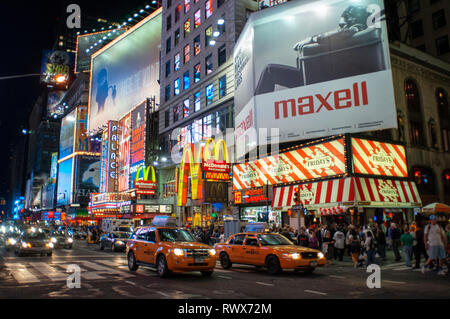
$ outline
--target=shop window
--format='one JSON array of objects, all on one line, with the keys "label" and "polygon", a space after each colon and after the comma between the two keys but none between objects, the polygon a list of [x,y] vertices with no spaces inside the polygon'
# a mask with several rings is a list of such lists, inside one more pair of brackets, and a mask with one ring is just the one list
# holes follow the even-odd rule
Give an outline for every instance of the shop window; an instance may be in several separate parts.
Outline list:
[{"label": "shop window", "polygon": [[410,134],[411,144],[414,145],[426,146],[424,130],[423,125],[421,105],[419,92],[416,83],[411,79],[405,80],[405,95],[407,103],[408,114],[410,130]]},{"label": "shop window", "polygon": [[188,99],[184,100],[183,105],[183,117],[186,118],[190,115],[190,101],[191,100]]},{"label": "shop window", "polygon": [[177,78],[174,82],[174,96],[176,96],[180,94],[180,78]]},{"label": "shop window", "polygon": [[446,26],[446,20],[444,8],[432,14],[433,26],[433,27],[435,30],[443,27]]},{"label": "shop window", "polygon": [[427,168],[419,168],[417,167],[412,169],[413,178],[417,186],[418,190],[420,194],[426,194],[435,195],[436,193],[436,188],[435,183],[434,174],[431,169]]},{"label": "shop window", "polygon": [[190,46],[189,44],[184,47],[184,63],[188,63],[190,59]]},{"label": "shop window", "polygon": [[431,147],[437,150],[439,148],[437,134],[437,130],[436,123],[434,119],[430,119],[428,123],[428,127],[431,139]]},{"label": "shop window", "polygon": [[213,68],[212,53],[205,58],[205,74],[207,75],[213,72]]},{"label": "shop window", "polygon": [[443,151],[447,152],[450,151],[450,109],[448,101],[448,96],[446,91],[442,89],[438,89],[436,92],[436,96],[441,133],[441,136]]},{"label": "shop window", "polygon": [[190,0],[184,0],[184,12],[187,13],[190,9]]},{"label": "shop window", "polygon": [[219,98],[220,98],[224,97],[227,93],[226,75],[225,75],[220,78],[219,79]]},{"label": "shop window", "polygon": [[190,19],[187,19],[184,24],[184,38],[187,38],[190,34]]},{"label": "shop window", "polygon": [[449,197],[450,195],[450,169],[447,169],[443,171],[443,175],[442,176],[443,180],[444,192],[446,195],[447,193]]},{"label": "shop window", "polygon": [[220,66],[226,62],[226,46],[224,43],[218,50],[218,65]]},{"label": "shop window", "polygon": [[447,53],[450,52],[449,40],[447,35],[436,39],[437,56],[438,55],[442,55]]},{"label": "shop window", "polygon": [[181,64],[181,60],[180,53],[177,53],[174,58],[174,70],[176,71],[180,69]]},{"label": "shop window", "polygon": [[166,41],[166,54],[168,54],[171,50],[171,37],[168,37]]},{"label": "shop window", "polygon": [[221,34],[225,33],[226,31],[226,24],[225,15],[224,15],[220,18],[224,20],[223,24],[217,25],[217,29],[220,33]]},{"label": "shop window", "polygon": [[179,28],[175,31],[174,36],[174,47],[179,43],[180,37],[180,30]]},{"label": "shop window", "polygon": [[196,30],[199,26],[200,28],[201,22],[201,11],[199,8],[194,14],[194,27]]},{"label": "shop window", "polygon": [[170,98],[170,84],[166,86],[165,89],[165,101],[168,101]]},{"label": "shop window", "polygon": [[188,90],[190,86],[190,80],[189,71],[186,71],[183,76],[183,84],[184,84],[183,88],[184,90]]},{"label": "shop window", "polygon": [[213,103],[214,93],[214,84],[211,84],[206,87],[206,104],[207,106]]},{"label": "shop window", "polygon": [[199,90],[198,92],[194,94],[194,112],[196,112],[200,111],[201,107],[201,93]]},{"label": "shop window", "polygon": [[200,81],[201,79],[201,64],[199,63],[194,66],[194,83],[196,83]]},{"label": "shop window", "polygon": [[205,44],[208,48],[210,45],[211,47],[210,42],[212,38],[212,26],[209,26],[209,27],[205,29]]},{"label": "shop window", "polygon": [[194,54],[195,56],[199,54],[201,51],[200,35],[198,35],[198,36],[194,38]]},{"label": "shop window", "polygon": [[176,7],[175,12],[175,22],[177,22],[179,20],[181,11],[181,4],[180,4]]},{"label": "shop window", "polygon": [[213,12],[213,5],[212,0],[207,0],[205,3],[205,19],[207,19],[212,16]]}]

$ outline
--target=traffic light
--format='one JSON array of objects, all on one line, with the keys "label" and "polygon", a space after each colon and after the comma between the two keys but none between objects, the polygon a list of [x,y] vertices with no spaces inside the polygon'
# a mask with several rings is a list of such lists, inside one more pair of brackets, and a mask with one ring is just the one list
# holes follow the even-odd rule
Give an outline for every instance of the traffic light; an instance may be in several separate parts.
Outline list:
[{"label": "traffic light", "polygon": [[295,187],[294,190],[294,202],[297,206],[298,205],[301,203],[300,198],[300,191],[299,187]]}]

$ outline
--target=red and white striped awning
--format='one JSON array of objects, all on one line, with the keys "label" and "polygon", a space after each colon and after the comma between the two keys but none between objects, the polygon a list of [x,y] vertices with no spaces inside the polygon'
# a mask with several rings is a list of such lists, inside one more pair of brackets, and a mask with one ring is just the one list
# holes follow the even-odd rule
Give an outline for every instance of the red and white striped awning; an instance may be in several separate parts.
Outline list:
[{"label": "red and white striped awning", "polygon": [[[300,199],[305,208],[312,210],[317,210],[321,208],[335,208],[335,211],[339,211],[338,207],[348,207],[352,206],[363,207],[406,208],[421,207],[421,201],[415,183],[410,181],[385,180],[370,178],[358,178],[351,177],[347,178],[331,180],[299,185],[274,188],[272,207],[274,209],[289,209],[297,204],[294,201],[294,189],[298,187],[300,190]],[[328,210],[323,212],[332,212],[334,210]]]},{"label": "red and white striped awning", "polygon": [[318,210],[321,216],[336,215],[343,214],[346,212],[347,208],[348,207],[338,206],[333,206],[335,207],[319,208],[319,210]]}]

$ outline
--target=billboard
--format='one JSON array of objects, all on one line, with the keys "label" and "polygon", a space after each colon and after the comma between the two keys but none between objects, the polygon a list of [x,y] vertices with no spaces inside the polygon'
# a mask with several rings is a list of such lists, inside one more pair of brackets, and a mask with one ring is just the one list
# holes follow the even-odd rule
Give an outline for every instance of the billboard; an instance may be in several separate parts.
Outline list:
[{"label": "billboard", "polygon": [[75,142],[75,151],[79,152],[100,153],[100,142],[95,138],[90,138],[87,131],[88,117],[88,106],[78,106],[76,115],[77,115],[76,127]]},{"label": "billboard", "polygon": [[60,104],[65,95],[66,91],[62,90],[54,90],[48,92],[47,103],[47,116],[51,116],[55,114],[60,115],[64,113],[64,109],[63,108]]},{"label": "billboard", "polygon": [[305,147],[246,163],[234,165],[233,170],[233,189],[238,190],[262,187],[266,185],[275,185],[288,183],[301,182],[337,176],[341,176],[347,173],[345,147],[344,138]]},{"label": "billboard", "polygon": [[53,209],[54,207],[54,196],[55,186],[54,184],[50,184],[42,187],[42,209]]},{"label": "billboard", "polygon": [[80,35],[77,37],[77,41],[75,63],[75,73],[84,72],[89,72],[91,67],[91,56],[106,45],[117,37],[125,32],[127,28],[125,28],[110,30],[94,33]]},{"label": "billboard", "polygon": [[58,152],[53,152],[51,158],[51,164],[50,179],[50,183],[52,184],[56,184],[57,173],[58,169],[57,164],[58,166]]},{"label": "billboard", "polygon": [[101,192],[110,193],[115,192],[117,188],[116,183],[118,172],[118,163],[117,163],[119,152],[118,148],[119,130],[119,123],[116,121],[108,121],[108,128],[103,134],[102,143],[101,164],[102,162],[101,171]]},{"label": "billboard", "polygon": [[93,130],[103,126],[110,120],[118,120],[135,107],[150,97],[155,96],[156,103],[159,103],[160,88],[158,83],[159,75],[159,59],[161,40],[161,32],[162,26],[161,9],[159,9],[105,47],[93,55],[90,85],[89,108],[89,130]]},{"label": "billboard", "polygon": [[75,111],[73,111],[62,119],[61,128],[60,139],[59,158],[62,159],[70,155],[74,152],[74,144],[75,124],[76,120],[75,115]]},{"label": "billboard", "polygon": [[131,112],[131,134],[130,169],[130,187],[135,188],[134,183],[136,179],[138,170],[140,167],[145,166],[145,156],[146,134],[146,104],[144,103],[138,107]]},{"label": "billboard", "polygon": [[[383,0],[328,0],[324,1],[308,0],[299,0],[289,2],[253,13],[239,39],[234,51],[235,79],[235,119],[238,140],[250,131],[257,132],[259,128],[279,128],[279,139],[280,143],[357,132],[393,128],[397,126],[386,26],[384,19]],[[268,141],[259,141],[260,146]]]},{"label": "billboard", "polygon": [[131,113],[129,113],[119,121],[119,154],[118,158],[119,176],[119,191],[124,191],[129,189],[130,187],[129,183],[130,179],[130,154],[131,132]]},{"label": "billboard", "polygon": [[50,84],[57,84],[56,78],[59,76],[64,76],[66,80],[68,79],[70,74],[73,69],[74,65],[74,53],[58,50],[44,50],[43,52],[41,64],[41,81]]},{"label": "billboard", "polygon": [[77,156],[77,178],[76,182],[77,188],[77,196],[75,202],[81,205],[87,205],[90,200],[90,193],[99,193],[100,179],[100,158],[97,156]]},{"label": "billboard", "polygon": [[380,142],[352,137],[353,172],[356,174],[373,175],[408,178],[408,175],[405,147],[403,145]]},{"label": "billboard", "polygon": [[73,161],[73,158],[69,159],[59,163],[58,175],[57,198],[57,206],[70,205],[72,202],[72,194],[73,190],[72,183]]}]

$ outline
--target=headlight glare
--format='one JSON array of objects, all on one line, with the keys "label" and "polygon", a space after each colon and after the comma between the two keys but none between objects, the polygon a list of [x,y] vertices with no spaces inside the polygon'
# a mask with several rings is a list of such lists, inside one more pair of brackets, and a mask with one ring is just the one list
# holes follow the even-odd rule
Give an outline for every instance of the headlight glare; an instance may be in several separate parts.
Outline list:
[{"label": "headlight glare", "polygon": [[291,257],[296,260],[299,259],[300,259],[300,254],[298,253],[295,253],[291,254]]},{"label": "headlight glare", "polygon": [[70,243],[73,243],[73,239],[72,238],[68,238],[68,240],[66,240]]},{"label": "headlight glare", "polygon": [[209,253],[211,256],[215,256],[216,254],[216,250],[215,249],[211,249],[210,248]]},{"label": "headlight glare", "polygon": [[325,257],[324,256],[324,255],[321,251],[320,253],[319,251],[318,256],[320,259]]},{"label": "headlight glare", "polygon": [[15,245],[16,244],[16,240],[14,238],[10,238],[9,237],[8,242],[10,245]]},{"label": "headlight glare", "polygon": [[182,249],[176,248],[173,250],[173,253],[177,256],[182,256],[184,255],[184,251]]},{"label": "headlight glare", "polygon": [[56,243],[57,241],[58,240],[54,237],[52,237],[51,240],[52,243]]}]

